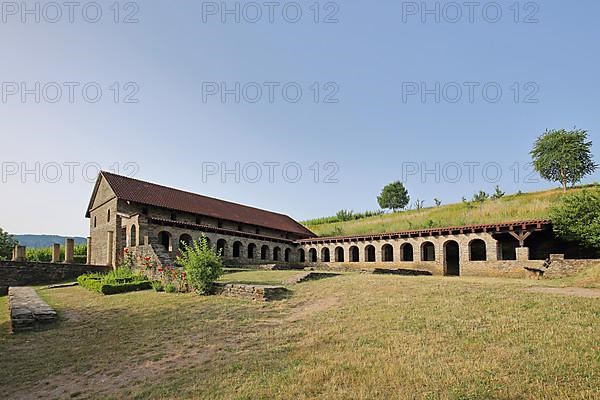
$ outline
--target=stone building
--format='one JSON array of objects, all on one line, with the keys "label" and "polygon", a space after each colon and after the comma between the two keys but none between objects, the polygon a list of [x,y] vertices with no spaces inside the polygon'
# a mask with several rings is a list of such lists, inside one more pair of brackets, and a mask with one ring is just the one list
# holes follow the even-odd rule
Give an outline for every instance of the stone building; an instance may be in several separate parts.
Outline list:
[{"label": "stone building", "polygon": [[532,271],[543,269],[551,254],[564,254],[568,258],[581,258],[582,249],[556,240],[552,232],[551,222],[545,220],[418,230],[392,233],[342,237],[317,237],[309,230],[288,216],[191,193],[102,171],[98,178],[86,214],[90,221],[90,229],[88,263],[116,267],[122,260],[125,248],[135,255],[150,257],[160,265],[173,264],[181,244],[206,236],[210,244],[221,250],[226,265],[275,264],[284,263],[338,269],[396,268],[425,271],[435,274],[452,275],[527,276]]},{"label": "stone building", "polygon": [[172,264],[182,242],[189,243],[205,235],[211,245],[220,249],[225,260],[230,264],[238,262],[245,264],[273,262],[296,262],[297,240],[315,237],[313,233],[288,216],[247,206],[195,194],[102,171],[96,182],[86,215],[90,220],[90,229],[88,262],[92,264],[116,266],[122,261],[124,249],[151,257],[161,264]]}]

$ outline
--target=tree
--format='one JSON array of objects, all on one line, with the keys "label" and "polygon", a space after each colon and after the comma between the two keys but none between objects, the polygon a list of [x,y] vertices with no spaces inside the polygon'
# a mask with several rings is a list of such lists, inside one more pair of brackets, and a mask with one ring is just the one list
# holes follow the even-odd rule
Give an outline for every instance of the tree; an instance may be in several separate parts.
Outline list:
[{"label": "tree", "polygon": [[489,194],[482,190],[481,189],[478,193],[474,194],[473,199],[474,202],[482,203],[486,201],[489,197]]},{"label": "tree", "polygon": [[555,233],[560,237],[566,240],[579,242],[591,247],[600,248],[600,189],[594,189],[590,190],[584,190],[564,195],[556,205],[550,209],[550,215]]},{"label": "tree", "polygon": [[10,235],[1,228],[0,229],[0,260],[4,260],[12,258],[12,253],[15,245],[19,243],[14,237]]},{"label": "tree", "polygon": [[440,199],[436,198],[434,198],[434,202],[436,207],[440,207],[442,205],[442,201]]},{"label": "tree", "polygon": [[219,278],[223,273],[223,266],[221,257],[217,249],[209,247],[206,237],[202,236],[199,240],[193,242],[189,245],[183,242],[182,243],[183,250],[176,260],[178,264],[182,265],[186,273],[186,278],[191,287],[196,291],[202,294],[208,294],[213,281]]},{"label": "tree", "polygon": [[386,209],[391,209],[394,211],[405,208],[409,204],[410,198],[407,190],[401,182],[397,181],[385,186],[382,191],[380,197],[379,195],[377,199],[379,204],[381,208]]},{"label": "tree", "polygon": [[547,180],[561,183],[565,192],[568,184],[574,185],[582,180],[583,177],[594,172],[598,166],[592,159],[591,148],[592,142],[587,139],[587,131],[575,129],[571,131],[561,130],[551,130],[547,131],[536,140],[534,147],[530,153],[532,157],[534,169],[539,173],[541,177]]}]

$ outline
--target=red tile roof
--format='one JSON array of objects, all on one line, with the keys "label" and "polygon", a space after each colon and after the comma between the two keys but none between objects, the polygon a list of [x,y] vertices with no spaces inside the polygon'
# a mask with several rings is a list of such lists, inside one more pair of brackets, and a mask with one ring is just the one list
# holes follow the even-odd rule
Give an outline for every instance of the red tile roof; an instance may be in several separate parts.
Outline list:
[{"label": "red tile roof", "polygon": [[385,233],[378,233],[350,236],[328,237],[318,237],[302,239],[298,243],[303,244],[329,243],[342,242],[380,240],[414,237],[424,237],[448,234],[461,234],[479,232],[486,232],[495,233],[515,231],[526,231],[530,230],[537,231],[545,230],[551,228],[552,224],[551,220],[530,220],[528,221],[519,221],[490,224],[471,225],[414,230]]},{"label": "red tile roof", "polygon": [[142,204],[160,207],[168,209],[196,214],[278,230],[295,234],[303,238],[314,237],[315,234],[288,216],[281,214],[192,193],[103,171],[99,175],[105,178],[115,194],[117,198]]}]

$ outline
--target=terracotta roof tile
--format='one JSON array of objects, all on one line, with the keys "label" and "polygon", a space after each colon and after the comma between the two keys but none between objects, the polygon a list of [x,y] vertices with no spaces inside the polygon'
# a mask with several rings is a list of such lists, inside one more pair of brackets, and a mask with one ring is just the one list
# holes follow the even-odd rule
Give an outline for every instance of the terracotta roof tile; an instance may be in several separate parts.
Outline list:
[{"label": "terracotta roof tile", "polygon": [[105,178],[117,197],[128,201],[196,214],[268,228],[296,234],[303,238],[316,236],[312,232],[288,216],[281,214],[192,193],[103,171],[101,175]]}]

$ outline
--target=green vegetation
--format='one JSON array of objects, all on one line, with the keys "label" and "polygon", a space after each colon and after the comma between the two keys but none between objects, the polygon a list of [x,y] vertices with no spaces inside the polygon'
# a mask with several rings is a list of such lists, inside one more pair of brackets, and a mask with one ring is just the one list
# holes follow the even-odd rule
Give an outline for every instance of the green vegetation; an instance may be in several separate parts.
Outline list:
[{"label": "green vegetation", "polygon": [[[52,258],[52,247],[47,247],[43,248],[26,248],[26,258],[28,261],[39,262],[51,262]],[[85,244],[74,245],[74,263],[85,264],[87,261],[87,245]],[[61,246],[61,260],[64,260],[65,256],[65,250],[64,246]]]},{"label": "green vegetation", "polygon": [[11,259],[14,246],[18,244],[18,243],[14,237],[6,232],[0,227],[0,260],[4,260]]},{"label": "green vegetation", "polygon": [[594,248],[600,248],[600,188],[595,188],[566,194],[562,197],[558,203],[551,208],[550,215],[553,222],[554,231],[561,237],[567,240],[575,241]]},{"label": "green vegetation", "polygon": [[575,129],[571,131],[561,130],[553,130],[547,131],[537,139],[531,152],[534,167],[541,177],[552,182],[560,182],[565,192],[568,184],[574,185],[579,182],[587,175],[591,174],[596,170],[597,166],[593,161],[591,150],[592,142],[588,140],[587,131]]},{"label": "green vegetation", "polygon": [[[176,262],[184,268],[187,280],[192,289],[199,293],[204,294],[209,293],[211,284],[223,274],[223,266],[221,257],[216,248],[211,248],[208,244],[206,237],[202,236],[199,240],[195,241],[190,245],[182,242],[183,248],[180,255],[177,256]],[[165,291],[170,290],[167,284]]]},{"label": "green vegetation", "polygon": [[[559,189],[549,191],[504,195],[496,199],[490,198],[481,202],[470,202],[465,200],[459,203],[393,213],[352,221],[321,224],[305,224],[308,228],[320,236],[347,235],[356,235],[374,233],[394,232],[408,230],[476,224],[487,224],[523,220],[546,219],[550,218],[550,208],[565,194]],[[570,191],[576,193],[585,187],[577,187]],[[589,187],[600,187],[597,185],[589,185]]]},{"label": "green vegetation", "polygon": [[59,321],[52,329],[9,336],[5,297],[0,299],[0,390],[4,398],[225,399],[519,399],[597,399],[600,385],[600,365],[598,335],[600,328],[600,305],[597,299],[532,292],[528,288],[546,284],[538,281],[479,278],[408,277],[349,274],[293,286],[293,296],[281,302],[259,303],[223,297],[188,294],[169,296],[151,291],[129,293],[118,296],[101,296],[77,287],[38,291],[59,313]]},{"label": "green vegetation", "polygon": [[400,210],[405,208],[409,203],[410,197],[407,190],[402,182],[396,181],[385,186],[380,194],[377,198],[379,206],[383,209],[390,209],[394,211]]},{"label": "green vegetation", "polygon": [[134,291],[147,290],[152,288],[152,282],[147,280],[145,276],[136,273],[126,268],[120,268],[105,274],[96,273],[79,276],[77,280],[80,286],[85,288],[105,295],[109,295]]},{"label": "green vegetation", "polygon": [[385,213],[381,210],[367,211],[358,213],[351,210],[341,210],[337,212],[336,216],[324,217],[307,220],[300,223],[306,226],[312,226],[331,223],[342,222],[362,219],[380,215]]}]

